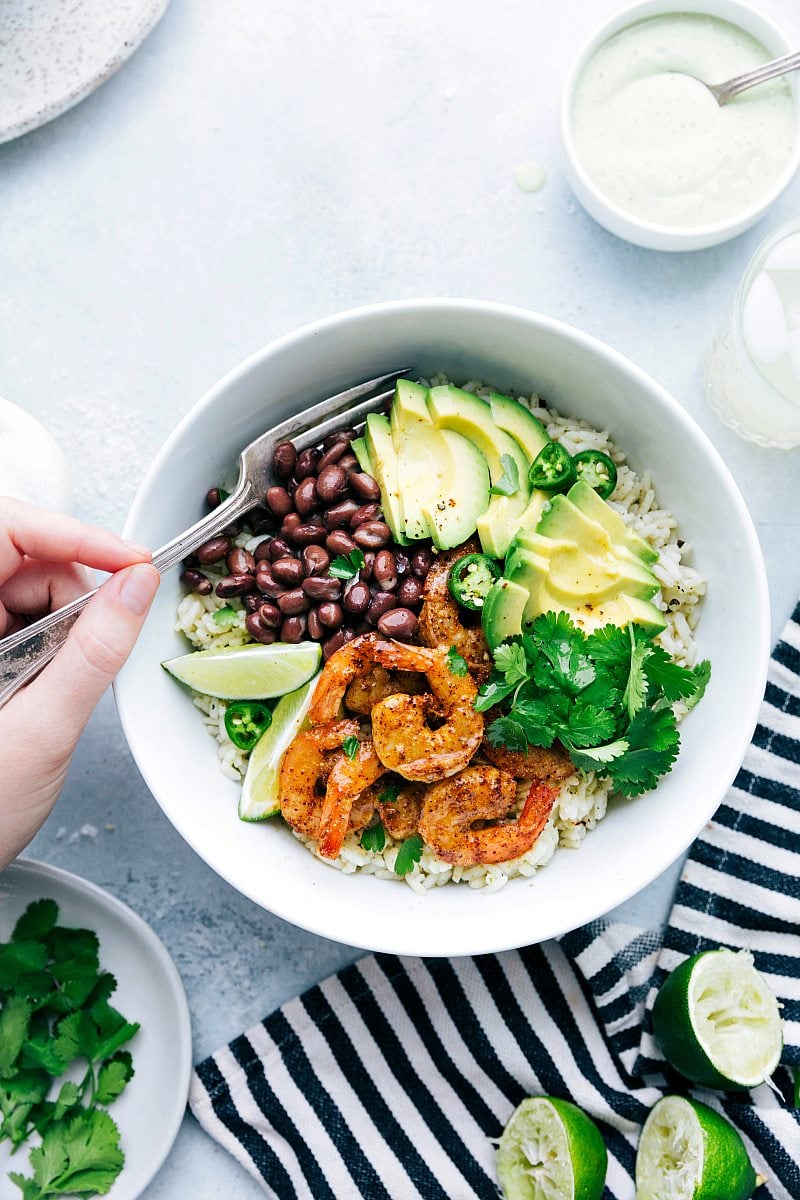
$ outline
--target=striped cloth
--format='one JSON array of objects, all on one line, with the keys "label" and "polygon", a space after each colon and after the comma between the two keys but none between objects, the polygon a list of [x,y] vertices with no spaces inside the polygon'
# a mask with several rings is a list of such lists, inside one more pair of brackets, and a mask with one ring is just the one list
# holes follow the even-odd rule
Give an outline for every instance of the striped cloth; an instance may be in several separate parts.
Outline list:
[{"label": "striped cloth", "polygon": [[449,960],[370,955],[292,1001],[197,1066],[189,1102],[198,1121],[252,1173],[269,1196],[287,1200],[498,1200],[493,1145],[513,1109],[525,1095],[547,1093],[572,1099],[598,1122],[610,1155],[604,1200],[632,1200],[636,1141],[647,1111],[665,1091],[685,1090],[660,1057],[650,1031],[649,1009],[665,974],[696,950],[720,945],[749,949],[783,1005],[786,1046],[774,1086],[725,1096],[698,1090],[691,1092],[727,1115],[745,1139],[755,1169],[769,1179],[759,1198],[800,1200],[800,1109],[793,1107],[792,1069],[800,1066],[800,670],[800,605],[773,654],[759,725],[735,785],[687,859],[664,936],[618,924],[597,922],[555,941],[504,954]]}]

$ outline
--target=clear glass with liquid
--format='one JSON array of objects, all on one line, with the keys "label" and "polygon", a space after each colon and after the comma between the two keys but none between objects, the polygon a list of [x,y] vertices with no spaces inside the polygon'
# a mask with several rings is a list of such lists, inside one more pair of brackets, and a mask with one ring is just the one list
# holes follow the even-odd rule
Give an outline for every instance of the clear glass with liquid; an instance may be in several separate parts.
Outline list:
[{"label": "clear glass with liquid", "polygon": [[744,273],[725,318],[706,355],[704,365],[704,384],[708,401],[721,420],[743,437],[763,446],[788,449],[800,445],[800,217],[775,230],[756,251]]}]

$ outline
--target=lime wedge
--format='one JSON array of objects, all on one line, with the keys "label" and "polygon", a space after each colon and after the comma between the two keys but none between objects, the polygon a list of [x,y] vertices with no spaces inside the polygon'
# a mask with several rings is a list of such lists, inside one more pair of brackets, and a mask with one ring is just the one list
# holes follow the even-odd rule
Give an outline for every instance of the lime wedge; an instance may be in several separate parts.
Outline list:
[{"label": "lime wedge", "polygon": [[776,998],[753,964],[752,955],[747,951],[736,952],[723,948],[694,955],[670,973],[657,995],[653,1010],[654,1033],[668,1062],[687,1079],[707,1087],[726,1090],[741,1090],[756,1087],[770,1077],[777,1066],[783,1047],[782,1023]]},{"label": "lime wedge", "polygon": [[506,1200],[601,1200],[607,1167],[607,1153],[601,1136],[596,1126],[582,1110],[570,1102],[552,1097],[534,1097],[523,1100],[511,1116],[501,1136],[496,1158],[498,1177]]},{"label": "lime wedge", "polygon": [[239,803],[239,817],[244,821],[259,821],[275,815],[280,811],[278,792],[280,767],[285,751],[305,722],[318,677],[315,677],[301,687],[282,697],[274,707],[271,725],[262,736],[250,754]]},{"label": "lime wedge", "polygon": [[668,1096],[657,1102],[651,1111],[641,1133],[635,1164],[636,1200],[749,1200],[761,1180],[756,1177],[740,1135],[727,1120],[702,1103],[676,1096]]},{"label": "lime wedge", "polygon": [[297,689],[317,673],[321,656],[321,648],[316,642],[302,642],[297,644],[281,643],[196,651],[162,663],[163,667],[182,683],[203,694],[224,699],[266,699],[284,695]]}]

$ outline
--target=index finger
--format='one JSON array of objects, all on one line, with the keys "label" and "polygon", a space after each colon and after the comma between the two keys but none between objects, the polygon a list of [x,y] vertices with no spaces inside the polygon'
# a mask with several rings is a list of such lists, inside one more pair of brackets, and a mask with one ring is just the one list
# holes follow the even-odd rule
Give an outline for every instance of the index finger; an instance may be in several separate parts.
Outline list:
[{"label": "index finger", "polygon": [[96,526],[87,525],[68,515],[50,511],[12,498],[4,497],[0,499],[0,582],[4,582],[19,569],[25,557],[53,562],[77,562],[89,567],[112,572],[139,561],[151,561],[151,552],[145,548],[128,543],[112,532]]}]

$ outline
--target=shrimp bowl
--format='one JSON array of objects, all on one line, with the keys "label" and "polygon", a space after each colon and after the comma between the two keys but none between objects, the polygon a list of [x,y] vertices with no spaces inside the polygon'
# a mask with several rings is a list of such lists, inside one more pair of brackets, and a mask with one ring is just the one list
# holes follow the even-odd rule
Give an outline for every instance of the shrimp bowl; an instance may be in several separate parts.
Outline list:
[{"label": "shrimp bowl", "polygon": [[[138,645],[115,685],[117,704],[133,756],[158,805],[203,860],[252,901],[304,929],[365,949],[424,956],[488,953],[552,938],[600,917],[650,883],[687,849],[735,779],[756,723],[769,653],[769,612],[763,561],[752,522],[734,482],[714,448],[673,398],[629,360],[579,330],[527,311],[484,302],[423,300],[382,304],[338,314],[274,342],[227,375],[189,412],[160,452],[139,489],[124,536],[157,547],[219,506],[219,521],[193,555],[165,578]],[[235,489],[238,455],[252,440],[328,397],[389,372],[393,392],[372,412],[345,410],[312,441],[272,443],[267,490],[245,514],[226,521],[226,496]]]}]

